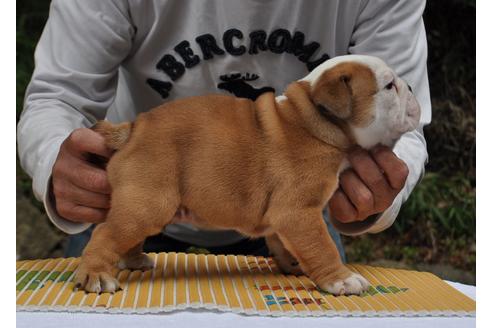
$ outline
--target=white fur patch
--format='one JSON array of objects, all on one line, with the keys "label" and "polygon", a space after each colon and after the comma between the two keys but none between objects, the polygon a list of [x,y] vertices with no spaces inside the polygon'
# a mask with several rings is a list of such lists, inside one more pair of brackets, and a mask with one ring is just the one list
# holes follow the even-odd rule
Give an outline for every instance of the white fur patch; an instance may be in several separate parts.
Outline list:
[{"label": "white fur patch", "polygon": [[[317,67],[309,74],[304,78],[299,81],[308,81],[311,86],[315,85],[324,72],[341,63],[348,62],[354,62],[362,64],[369,68],[375,75],[378,91],[374,96],[373,108],[374,118],[367,126],[358,126],[350,125],[357,143],[362,147],[368,149],[373,147],[378,144],[386,145],[392,147],[403,134],[416,128],[420,118],[420,108],[415,97],[409,90],[406,82],[396,76],[395,72],[384,63],[381,59],[372,56],[358,55],[347,55],[333,58],[323,63]],[[394,88],[384,88],[394,82]]]},{"label": "white fur patch", "polygon": [[359,295],[368,289],[370,285],[368,281],[363,277],[359,274],[353,273],[347,278],[342,280],[339,280],[329,284],[325,284],[319,287],[332,294],[337,295]]}]

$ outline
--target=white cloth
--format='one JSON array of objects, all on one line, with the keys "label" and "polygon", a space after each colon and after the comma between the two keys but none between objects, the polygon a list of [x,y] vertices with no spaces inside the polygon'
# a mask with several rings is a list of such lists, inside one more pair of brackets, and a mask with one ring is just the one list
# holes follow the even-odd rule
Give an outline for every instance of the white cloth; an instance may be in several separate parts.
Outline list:
[{"label": "white cloth", "polygon": [[[180,1],[146,0],[135,1],[99,0],[53,0],[49,18],[35,53],[35,70],[26,94],[24,109],[18,125],[18,142],[21,165],[33,178],[33,189],[36,197],[44,202],[49,217],[57,227],[69,234],[85,231],[90,225],[70,222],[56,214],[49,192],[51,171],[62,142],[75,128],[89,127],[97,120],[106,118],[116,122],[133,120],[138,113],[149,110],[165,101],[214,92],[227,92],[218,85],[227,77],[239,72],[254,88],[273,87],[279,93],[291,82],[307,75],[314,65],[328,58],[350,53],[374,55],[383,59],[412,86],[422,108],[421,126],[418,130],[405,134],[395,147],[395,153],[407,163],[410,172],[406,185],[391,207],[377,219],[347,224],[334,222],[337,229],[344,234],[376,233],[387,228],[394,222],[400,208],[422,175],[427,155],[422,127],[431,121],[431,108],[426,66],[427,54],[426,36],[422,16],[426,1],[373,0],[369,1],[317,0],[289,0],[257,1],[250,0]],[[165,230],[174,238],[202,245],[214,238],[216,245],[230,244],[244,237],[234,233],[208,234],[183,224]]]},{"label": "white cloth", "polygon": [[[104,328],[113,327],[123,328],[144,327],[173,327],[228,328],[232,327],[237,328],[272,328],[279,327],[283,328],[314,327],[347,328],[347,327],[368,328],[376,327],[381,328],[387,327],[396,328],[412,328],[427,327],[436,328],[475,327],[475,317],[382,317],[378,318],[332,317],[308,317],[304,318],[247,316],[230,313],[203,311],[181,311],[172,313],[136,315],[115,314],[77,313],[35,312],[17,312],[17,328],[24,328],[49,328],[67,327],[78,328],[86,327],[95,328],[100,327]],[[459,283],[447,282],[452,286],[471,298],[475,299],[476,286],[464,285]]]}]

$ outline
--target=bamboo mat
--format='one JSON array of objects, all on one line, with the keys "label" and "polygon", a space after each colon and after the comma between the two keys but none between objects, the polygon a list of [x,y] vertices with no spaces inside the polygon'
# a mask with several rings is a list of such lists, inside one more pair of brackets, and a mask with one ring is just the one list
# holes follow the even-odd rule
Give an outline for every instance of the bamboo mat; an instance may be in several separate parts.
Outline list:
[{"label": "bamboo mat", "polygon": [[105,312],[110,313],[155,313],[189,309],[217,310],[254,315],[287,316],[475,316],[475,302],[431,273],[382,268],[360,265],[348,265],[352,270],[361,274],[371,283],[370,289],[361,296],[334,296],[319,290],[306,276],[282,275],[271,258],[246,256],[170,253],[149,253],[155,264],[155,269],[143,272],[123,270],[117,275],[122,289],[114,294],[106,293],[99,294],[73,291],[73,276],[80,258],[66,258],[18,261],[16,277],[17,311]]}]

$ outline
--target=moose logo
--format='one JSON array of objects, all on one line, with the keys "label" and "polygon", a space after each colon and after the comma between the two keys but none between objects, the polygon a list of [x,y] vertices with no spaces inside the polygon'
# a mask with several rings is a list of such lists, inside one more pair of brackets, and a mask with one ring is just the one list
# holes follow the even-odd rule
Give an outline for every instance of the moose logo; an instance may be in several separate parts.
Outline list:
[{"label": "moose logo", "polygon": [[221,75],[220,78],[223,82],[220,83],[216,86],[219,88],[227,91],[233,94],[237,97],[250,99],[254,101],[262,94],[266,92],[275,92],[275,89],[271,87],[264,87],[257,89],[250,85],[247,81],[253,81],[258,80],[259,76],[255,74],[246,73],[244,76],[240,73],[235,73],[228,75]]}]

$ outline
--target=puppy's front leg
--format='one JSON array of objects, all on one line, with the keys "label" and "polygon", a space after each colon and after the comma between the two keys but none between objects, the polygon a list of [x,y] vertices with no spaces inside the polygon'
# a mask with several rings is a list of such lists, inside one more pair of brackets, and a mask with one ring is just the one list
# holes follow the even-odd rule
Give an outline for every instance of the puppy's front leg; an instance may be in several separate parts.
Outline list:
[{"label": "puppy's front leg", "polygon": [[292,212],[280,219],[280,226],[277,232],[280,239],[287,249],[299,262],[303,271],[313,280],[318,287],[335,295],[360,294],[366,290],[369,286],[367,280],[360,275],[352,272],[343,264],[335,244],[331,238],[322,217],[321,211],[307,210],[302,211]]}]

